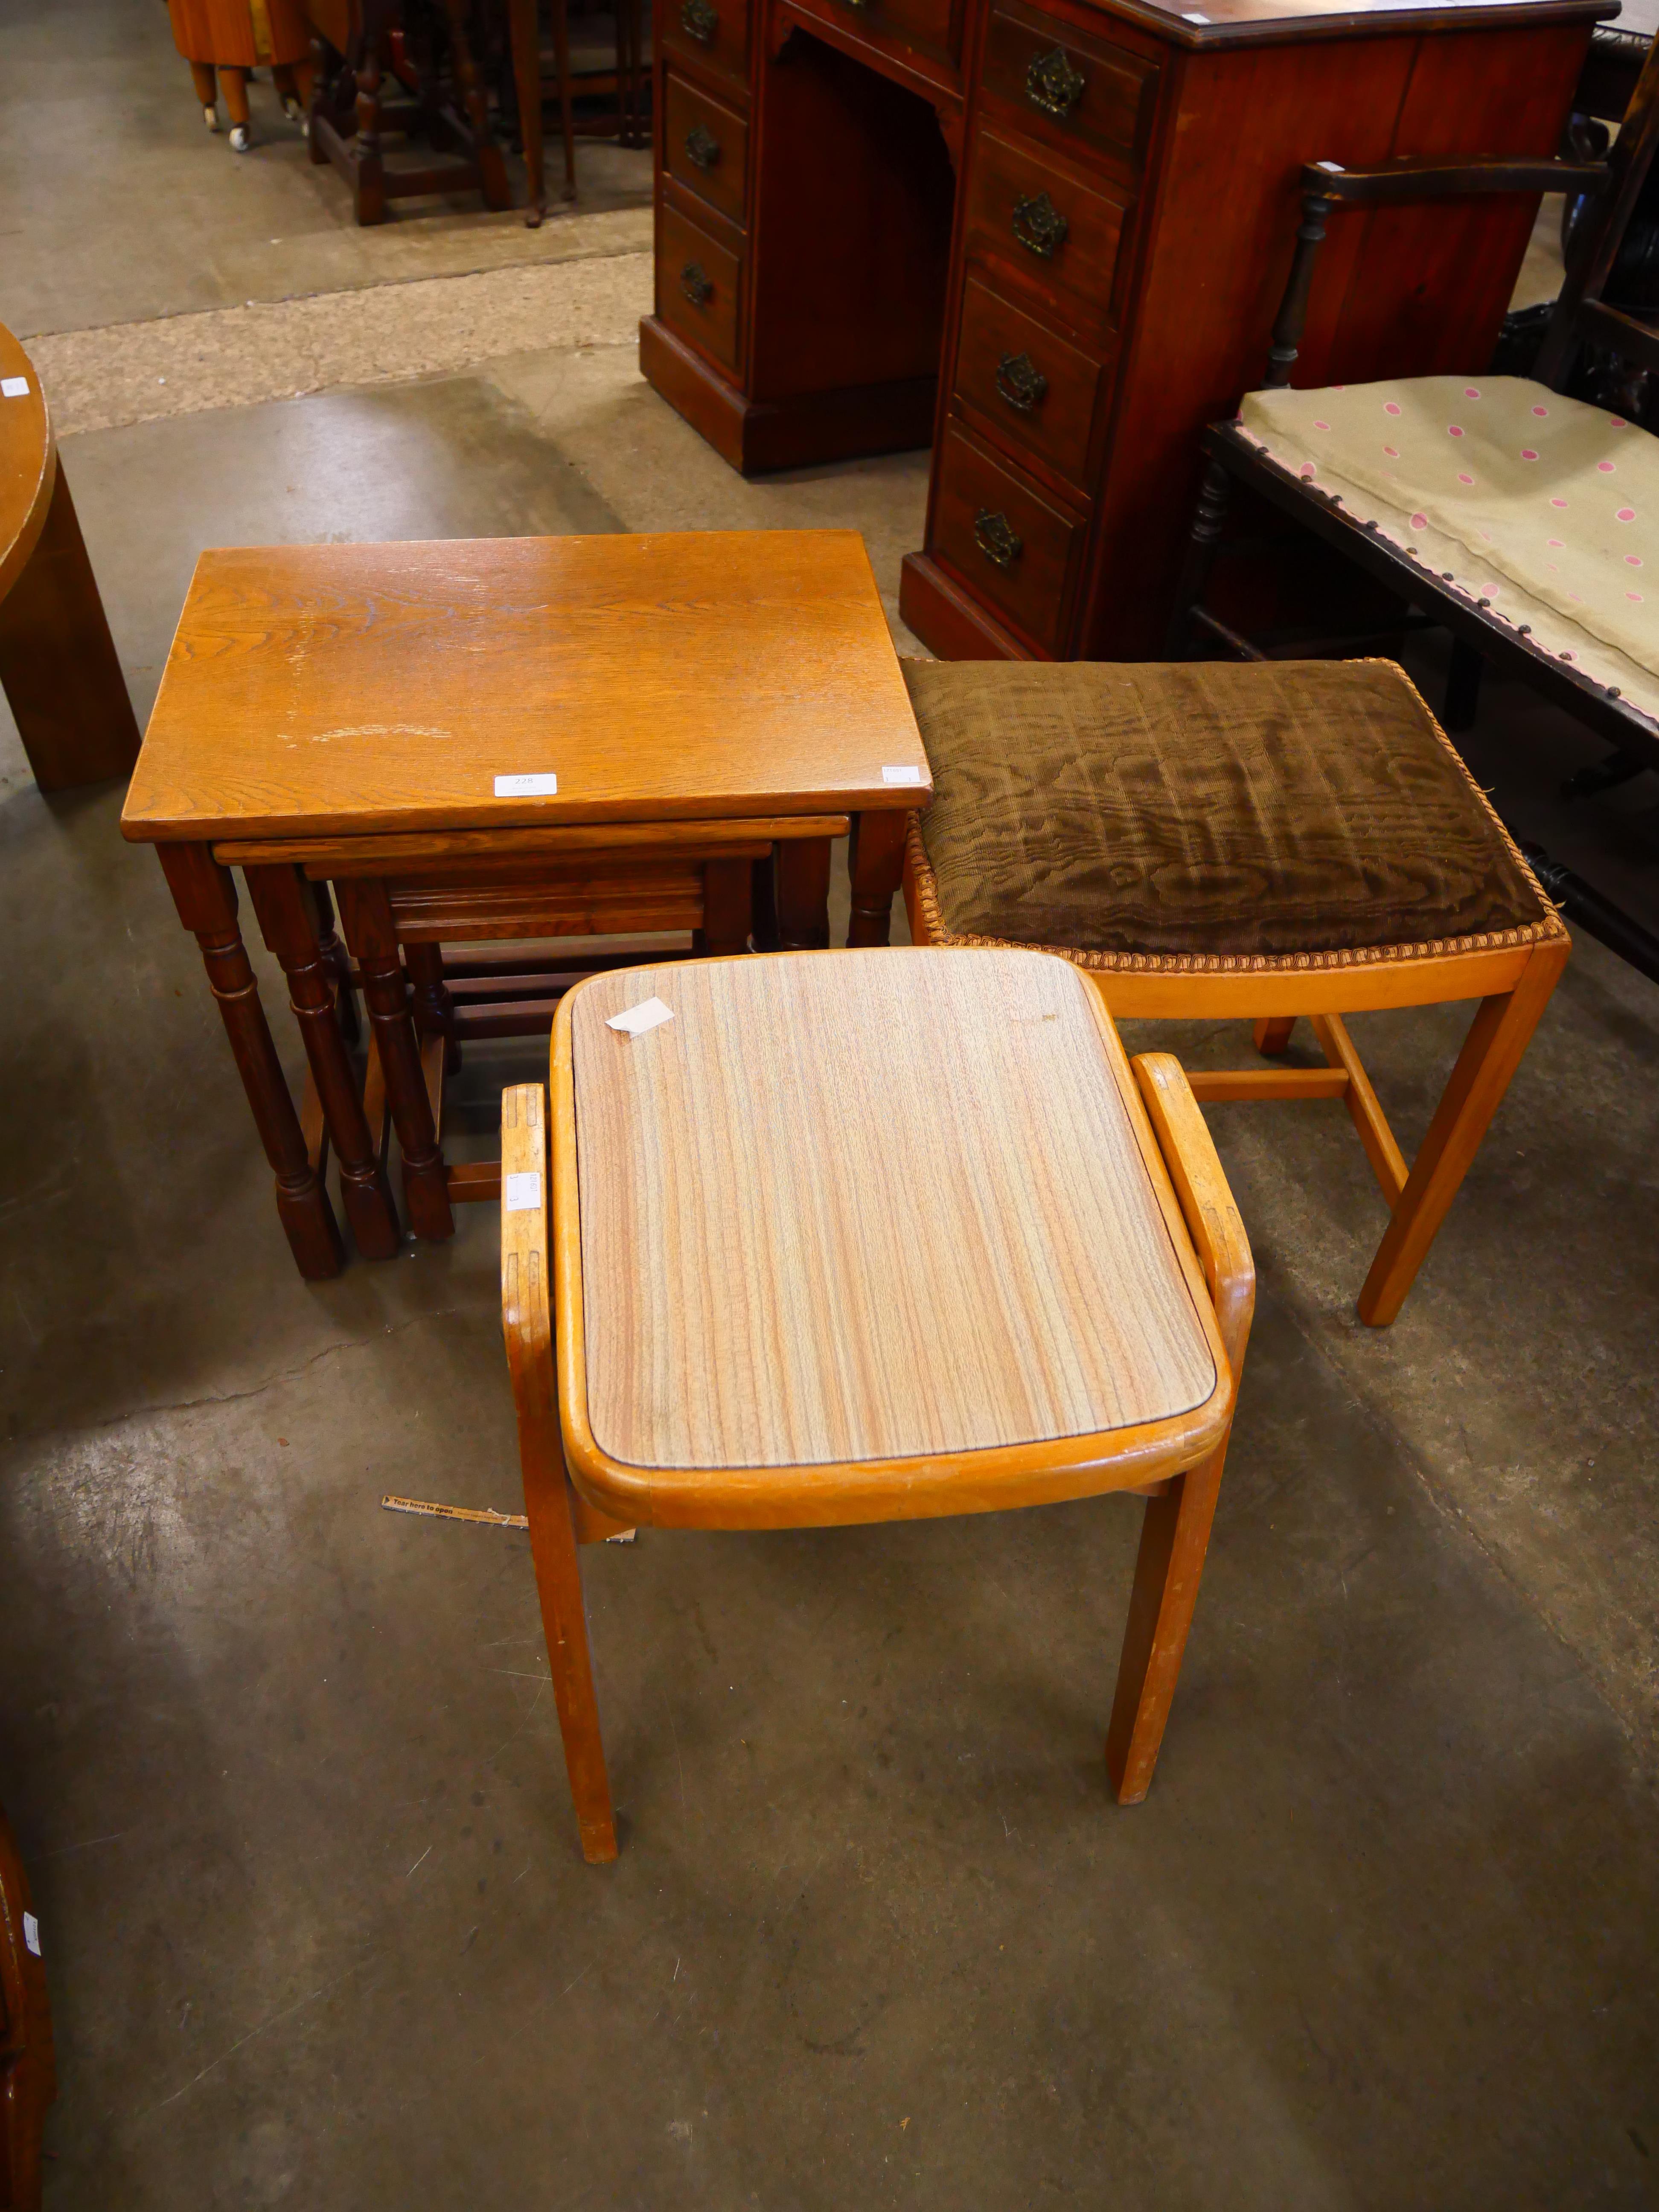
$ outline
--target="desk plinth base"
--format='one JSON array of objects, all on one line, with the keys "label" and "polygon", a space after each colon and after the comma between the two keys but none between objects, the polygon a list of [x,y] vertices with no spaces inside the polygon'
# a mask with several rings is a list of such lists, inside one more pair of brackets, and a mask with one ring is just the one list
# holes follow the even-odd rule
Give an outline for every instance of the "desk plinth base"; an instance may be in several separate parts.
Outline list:
[{"label": "desk plinth base", "polygon": [[923,552],[907,555],[902,562],[899,601],[900,618],[939,659],[957,660],[1036,658],[1029,647],[1020,642]]},{"label": "desk plinth base", "polygon": [[751,401],[653,317],[640,323],[640,364],[646,380],[727,462],[744,476],[930,446],[938,384],[932,377],[843,388],[771,401]]}]

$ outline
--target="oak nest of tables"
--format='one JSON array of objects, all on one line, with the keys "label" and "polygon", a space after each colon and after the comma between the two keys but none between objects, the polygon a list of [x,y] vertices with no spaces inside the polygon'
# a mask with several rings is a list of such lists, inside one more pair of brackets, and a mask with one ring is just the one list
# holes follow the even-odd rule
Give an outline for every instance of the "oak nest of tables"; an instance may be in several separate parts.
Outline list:
[{"label": "oak nest of tables", "polygon": [[[503,1098],[502,1296],[532,1549],[582,1847],[592,1860],[616,1855],[575,1547],[624,1525],[747,1529],[843,1524],[985,1511],[1133,1489],[1149,1498],[1106,1753],[1119,1800],[1137,1802],[1149,1786],[1197,1594],[1255,1297],[1248,1242],[1180,1065],[1166,1054],[1127,1061],[1095,980],[1050,953],[919,948],[702,962],[594,976],[566,996],[554,1027],[550,1116],[539,1085],[515,1086]],[[667,1012],[632,1034],[614,1021],[655,1000]]]},{"label": "oak nest of tables", "polygon": [[[303,1275],[332,1276],[344,1253],[322,1178],[331,1146],[358,1250],[387,1257],[401,1236],[386,1178],[381,1097],[399,1138],[410,1224],[419,1235],[451,1234],[454,1200],[498,1196],[499,1167],[446,1167],[441,1144],[441,1076],[467,1035],[545,1034],[570,973],[673,954],[668,945],[554,961],[446,960],[445,946],[689,933],[693,955],[827,946],[830,840],[852,831],[853,944],[886,944],[908,813],[932,797],[928,766],[861,538],[852,532],[629,535],[209,550],[195,572],[122,818],[126,837],[155,844],[183,924],[197,934],[276,1182],[277,1206]],[[316,1104],[304,1122],[288,1090],[240,932],[232,866],[242,869],[265,942],[283,963],[307,1048]],[[350,1051],[358,988],[368,1004],[374,1042],[364,1065]],[[336,938],[331,884],[347,943]]]}]

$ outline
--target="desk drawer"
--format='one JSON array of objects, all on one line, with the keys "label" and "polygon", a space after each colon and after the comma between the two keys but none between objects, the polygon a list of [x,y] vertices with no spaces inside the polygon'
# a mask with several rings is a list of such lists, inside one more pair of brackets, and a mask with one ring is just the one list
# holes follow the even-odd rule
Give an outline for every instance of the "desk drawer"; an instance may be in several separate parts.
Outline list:
[{"label": "desk drawer", "polygon": [[689,59],[704,72],[713,71],[746,88],[748,82],[748,0],[664,0],[661,20],[663,49],[670,56]]},{"label": "desk drawer", "polygon": [[986,92],[1013,105],[1035,128],[1055,131],[1066,140],[1137,172],[1142,161],[1155,102],[1158,70],[1136,54],[1074,31],[1071,26],[1006,0],[990,12],[982,80]]},{"label": "desk drawer", "polygon": [[720,366],[736,374],[738,367],[738,307],[742,259],[665,202],[661,209],[656,275],[658,315],[666,325]]},{"label": "desk drawer", "polygon": [[1121,201],[1081,185],[1030,146],[1017,145],[982,129],[975,149],[969,204],[969,229],[1036,283],[1062,284],[1085,299],[1102,315],[1110,315],[1121,240],[1128,210]]},{"label": "desk drawer", "polygon": [[958,59],[951,39],[951,0],[794,0],[802,13],[816,15],[824,21],[954,62]]},{"label": "desk drawer", "polygon": [[932,550],[944,558],[983,602],[1001,612],[1050,655],[1061,652],[1087,525],[1052,505],[1024,476],[989,459],[952,428],[941,442]]},{"label": "desk drawer", "polygon": [[1081,486],[1085,481],[1097,398],[1105,375],[1105,367],[970,276],[965,287],[955,385],[956,393],[994,423],[997,433],[1039,457]]},{"label": "desk drawer", "polygon": [[747,125],[743,117],[672,70],[665,70],[665,160],[669,173],[687,191],[701,198],[738,226],[744,222]]}]

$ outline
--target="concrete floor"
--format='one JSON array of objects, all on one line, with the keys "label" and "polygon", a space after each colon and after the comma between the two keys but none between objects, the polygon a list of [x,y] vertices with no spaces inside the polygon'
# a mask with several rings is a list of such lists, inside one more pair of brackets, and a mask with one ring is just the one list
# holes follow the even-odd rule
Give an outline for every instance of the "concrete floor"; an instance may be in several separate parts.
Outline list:
[{"label": "concrete floor", "polygon": [[[1401,1322],[1367,1333],[1351,1308],[1383,1208],[1340,1109],[1223,1107],[1211,1119],[1255,1240],[1262,1290],[1237,1431],[1181,1693],[1152,1796],[1133,1813],[1110,1804],[1099,1759],[1138,1513],[1121,1500],[952,1523],[767,1537],[647,1534],[586,1560],[623,1855],[603,1871],[578,1857],[524,1537],[384,1514],[383,1491],[513,1509],[519,1487],[489,1210],[464,1211],[457,1239],[309,1288],[294,1276],[218,1019],[150,856],[119,841],[118,790],[41,798],[0,711],[0,1790],[33,1871],[56,2014],[63,2091],[49,2126],[51,2208],[738,2206],[1446,2208],[1637,2206],[1659,2202],[1659,1669],[1654,1133],[1659,993],[1585,941]],[[923,455],[744,485],[641,386],[627,348],[526,353],[440,378],[112,428],[64,440],[64,455],[142,718],[200,547],[289,539],[851,522],[865,531],[889,606],[926,497]],[[1494,693],[1473,752],[1512,812],[1651,887],[1629,815],[1558,807],[1561,728]],[[1455,1012],[1356,1024],[1407,1151],[1424,1128],[1462,1018]],[[138,314],[159,314],[118,224],[61,276],[57,328],[88,328],[123,284]],[[74,0],[82,36],[167,45],[162,16]],[[471,1054],[465,1104],[538,1069],[532,1047]],[[1238,1036],[1192,1026],[1133,1035],[1218,1065]],[[38,6],[24,27],[53,70],[64,51]],[[155,254],[164,289],[195,201]],[[173,131],[158,114],[122,163]]]}]

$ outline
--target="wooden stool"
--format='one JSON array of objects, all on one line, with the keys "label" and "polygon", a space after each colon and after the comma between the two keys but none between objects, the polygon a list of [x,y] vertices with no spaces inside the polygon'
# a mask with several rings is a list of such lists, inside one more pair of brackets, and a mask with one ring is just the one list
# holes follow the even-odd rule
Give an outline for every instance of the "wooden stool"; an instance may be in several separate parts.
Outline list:
[{"label": "wooden stool", "polygon": [[[1283,1056],[1297,1018],[1308,1015],[1327,1066],[1196,1073],[1188,1079],[1198,1099],[1342,1098],[1394,1215],[1358,1300],[1361,1319],[1381,1326],[1396,1316],[1552,993],[1571,947],[1567,932],[1468,771],[1398,666],[1376,661],[1174,665],[903,664],[936,785],[933,809],[911,817],[905,884],[913,939],[929,945],[1044,945],[1095,974],[1116,1018],[1251,1018],[1261,1053]],[[1342,1013],[1470,999],[1481,1003],[1415,1164],[1407,1165],[1345,1026]]]},{"label": "wooden stool", "polygon": [[0,326],[0,678],[38,786],[45,792],[70,788],[130,773],[139,751],[139,732],[57,449],[46,399],[32,363],[10,331]]},{"label": "wooden stool", "polygon": [[[623,1525],[740,1528],[823,1526],[990,1510],[1133,1489],[1150,1496],[1106,1750],[1119,1801],[1139,1802],[1150,1784],[1196,1598],[1255,1296],[1243,1231],[1178,1064],[1164,1054],[1127,1064],[1099,993],[1073,966],[1042,954],[885,950],[716,961],[597,976],[568,995],[556,1021],[552,1057],[550,1253],[543,1097],[538,1085],[508,1090],[503,1102],[502,1296],[532,1540],[564,1747],[585,1856],[603,1861],[617,1850],[574,1547]],[[634,1035],[611,1023],[656,998],[672,1016]]]}]

